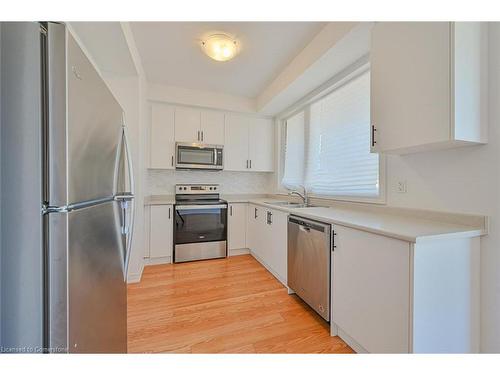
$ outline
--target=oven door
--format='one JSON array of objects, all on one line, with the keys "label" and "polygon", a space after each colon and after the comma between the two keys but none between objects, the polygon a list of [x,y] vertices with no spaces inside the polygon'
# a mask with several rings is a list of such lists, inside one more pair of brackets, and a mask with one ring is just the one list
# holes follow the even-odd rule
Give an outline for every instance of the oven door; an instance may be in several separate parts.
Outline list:
[{"label": "oven door", "polygon": [[218,170],[222,170],[223,166],[223,157],[222,152],[223,146],[213,145],[204,145],[177,143],[176,146],[176,169],[197,169]]},{"label": "oven door", "polygon": [[227,204],[219,204],[217,205],[176,205],[175,208],[174,240],[175,244],[174,253],[174,261],[179,262],[226,257],[227,253]]}]

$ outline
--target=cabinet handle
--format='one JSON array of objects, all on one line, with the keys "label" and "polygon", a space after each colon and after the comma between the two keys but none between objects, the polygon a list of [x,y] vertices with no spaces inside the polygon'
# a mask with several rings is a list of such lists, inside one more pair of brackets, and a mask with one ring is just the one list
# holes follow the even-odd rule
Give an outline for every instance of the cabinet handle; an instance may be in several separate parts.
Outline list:
[{"label": "cabinet handle", "polygon": [[204,141],[204,131],[201,131],[201,140]]},{"label": "cabinet handle", "polygon": [[258,216],[257,213],[257,208],[254,208],[254,217],[256,220]]},{"label": "cabinet handle", "polygon": [[249,166],[249,161],[247,158],[246,163],[246,167],[248,170]]},{"label": "cabinet handle", "polygon": [[251,170],[252,166],[252,161],[250,158],[249,163],[249,167]]},{"label": "cabinet handle", "polygon": [[272,213],[271,211],[267,211],[267,220],[266,220],[268,225],[271,225],[272,223]]},{"label": "cabinet handle", "polygon": [[200,132],[198,129],[197,134],[197,140],[200,141]]},{"label": "cabinet handle", "polygon": [[233,209],[232,211],[233,207],[231,204],[230,209],[230,216],[233,216]]},{"label": "cabinet handle", "polygon": [[172,154],[171,159],[171,166],[174,166],[174,157]]},{"label": "cabinet handle", "polygon": [[171,209],[169,206],[168,215],[169,220],[171,217]]},{"label": "cabinet handle", "polygon": [[333,253],[336,248],[335,241],[335,237],[337,234],[336,232],[332,231],[333,236],[332,237],[332,248],[331,250]]},{"label": "cabinet handle", "polygon": [[374,147],[377,142],[375,140],[375,135],[376,129],[374,125],[371,125],[371,146]]}]

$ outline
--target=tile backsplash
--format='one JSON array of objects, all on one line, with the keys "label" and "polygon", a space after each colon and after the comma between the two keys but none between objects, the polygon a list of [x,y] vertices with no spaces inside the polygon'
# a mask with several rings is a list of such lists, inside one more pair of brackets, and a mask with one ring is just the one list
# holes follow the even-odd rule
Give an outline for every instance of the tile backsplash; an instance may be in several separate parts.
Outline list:
[{"label": "tile backsplash", "polygon": [[214,183],[221,185],[221,192],[224,194],[240,194],[273,193],[273,173],[257,172],[238,172],[222,171],[218,172],[202,171],[150,170],[147,171],[147,195],[174,194],[174,185],[185,183]]}]

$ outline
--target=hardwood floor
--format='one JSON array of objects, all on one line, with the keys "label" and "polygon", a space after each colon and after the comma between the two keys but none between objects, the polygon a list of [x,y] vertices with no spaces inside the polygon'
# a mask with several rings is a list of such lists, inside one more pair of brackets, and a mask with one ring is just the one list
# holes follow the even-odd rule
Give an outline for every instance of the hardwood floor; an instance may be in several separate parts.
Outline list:
[{"label": "hardwood floor", "polygon": [[149,266],[145,268],[142,282],[128,285],[128,350],[135,353],[154,352],[195,353],[351,353],[352,349],[338,337],[329,337],[329,326],[296,296],[287,294],[287,289],[250,255],[242,255],[225,259],[170,265]]}]

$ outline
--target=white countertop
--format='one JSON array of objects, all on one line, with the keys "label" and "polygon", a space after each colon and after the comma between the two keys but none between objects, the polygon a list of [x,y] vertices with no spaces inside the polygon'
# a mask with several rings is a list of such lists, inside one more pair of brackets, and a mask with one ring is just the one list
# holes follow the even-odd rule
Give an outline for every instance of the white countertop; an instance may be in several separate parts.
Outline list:
[{"label": "white countertop", "polygon": [[487,234],[485,228],[478,226],[472,226],[413,217],[405,215],[386,214],[370,212],[362,209],[353,209],[325,207],[289,208],[281,207],[265,203],[274,201],[271,199],[258,199],[249,201],[251,203],[285,211],[291,214],[327,223],[341,225],[374,233],[410,242],[416,242],[424,240],[433,239],[455,237],[474,237]]},{"label": "white countertop", "polygon": [[[459,237],[475,237],[487,234],[487,217],[461,214],[454,214],[408,209],[400,209],[382,206],[374,208],[373,206],[357,204],[340,204],[327,207],[292,208],[274,205],[273,202],[286,201],[287,197],[279,198],[269,195],[258,194],[242,195],[234,194],[232,195],[222,195],[221,198],[226,200],[230,203],[250,203],[262,206],[319,221],[358,229],[410,242],[417,242],[432,239]],[[175,204],[175,195],[157,195],[146,197],[145,205]]]},{"label": "white countertop", "polygon": [[[263,194],[222,194],[220,198],[225,200],[229,203],[247,203],[253,199],[258,199],[267,197],[269,195]],[[144,206],[155,205],[166,205],[175,204],[175,195],[156,195],[146,196],[144,202]]]}]

